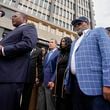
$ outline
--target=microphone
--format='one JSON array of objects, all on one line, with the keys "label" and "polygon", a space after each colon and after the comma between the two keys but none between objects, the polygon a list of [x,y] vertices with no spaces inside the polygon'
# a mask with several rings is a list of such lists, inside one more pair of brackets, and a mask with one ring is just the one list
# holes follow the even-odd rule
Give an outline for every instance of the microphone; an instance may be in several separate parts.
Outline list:
[{"label": "microphone", "polygon": [[5,16],[5,12],[2,10],[0,10],[0,17],[1,17]]}]

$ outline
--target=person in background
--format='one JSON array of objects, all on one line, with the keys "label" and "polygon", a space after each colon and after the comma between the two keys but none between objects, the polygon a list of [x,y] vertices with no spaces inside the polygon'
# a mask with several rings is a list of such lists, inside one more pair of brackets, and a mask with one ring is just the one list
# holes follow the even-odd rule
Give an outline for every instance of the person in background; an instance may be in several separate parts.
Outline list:
[{"label": "person in background", "polygon": [[106,27],[105,29],[106,29],[108,35],[110,36],[110,27]]},{"label": "person in background", "polygon": [[[4,17],[5,15],[5,13],[1,8],[0,6],[0,17]],[[2,37],[0,37],[0,42],[2,40],[5,35],[5,32],[4,34],[3,32]]]},{"label": "person in background", "polygon": [[32,49],[36,46],[37,40],[37,32],[35,26],[27,23],[27,15],[26,15],[23,13],[19,12],[15,12],[12,17],[12,23],[15,28],[14,30],[7,34],[6,35],[0,42],[0,109],[3,110],[20,110],[21,96],[23,89],[28,73],[28,69],[30,62],[30,53]]},{"label": "person in background", "polygon": [[50,82],[55,72],[56,67],[56,63],[59,52],[57,48],[57,41],[55,39],[51,39],[49,42],[49,51],[46,55],[43,63],[43,76],[44,76],[43,80],[42,91],[41,90],[38,98],[37,110],[55,110],[55,106],[54,105],[52,96],[52,92],[49,88],[48,86],[48,82]]},{"label": "person in background", "polygon": [[[65,72],[66,74],[66,69],[68,62],[70,50],[72,41],[71,38],[67,37],[63,37],[60,42],[60,47],[59,49],[60,53],[57,60],[57,64],[55,76],[54,81],[53,83],[55,84],[52,84],[52,82],[49,82],[48,86],[49,84],[50,88],[55,88],[55,93],[54,93],[56,97],[56,110],[70,110],[71,108],[71,95],[67,93],[66,94],[63,88],[63,85],[64,79],[66,75]],[[53,85],[55,86],[52,87],[50,86]]]},{"label": "person in background", "polygon": [[22,97],[22,101],[21,108],[20,110],[35,110],[37,102],[37,95],[39,84],[42,83],[42,78],[43,80],[42,75],[42,50],[37,46],[31,51],[30,56],[31,56],[30,61],[29,71],[29,75],[26,80],[27,80],[24,86]]},{"label": "person in background", "polygon": [[[96,28],[92,30],[88,27],[90,27],[90,22],[87,17],[82,16],[75,19],[72,22],[73,27],[74,25],[74,30],[79,34],[77,35],[81,35],[72,43],[71,48],[68,66],[67,67],[67,72],[66,77],[64,82],[65,88],[66,90],[71,92],[72,94],[72,109],[70,110],[110,110],[110,39],[107,34],[104,28]],[[80,34],[78,33],[82,33],[83,34]]]},{"label": "person in background", "polygon": [[41,48],[42,52],[42,61],[44,61],[46,53],[47,53],[47,49],[44,47]]}]

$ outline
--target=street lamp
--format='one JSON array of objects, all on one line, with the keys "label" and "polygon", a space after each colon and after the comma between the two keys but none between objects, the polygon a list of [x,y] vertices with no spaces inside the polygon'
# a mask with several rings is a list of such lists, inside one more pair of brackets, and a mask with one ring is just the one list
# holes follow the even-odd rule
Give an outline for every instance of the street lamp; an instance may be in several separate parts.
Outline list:
[{"label": "street lamp", "polygon": [[2,10],[0,10],[0,17],[1,17],[5,16],[5,12]]}]

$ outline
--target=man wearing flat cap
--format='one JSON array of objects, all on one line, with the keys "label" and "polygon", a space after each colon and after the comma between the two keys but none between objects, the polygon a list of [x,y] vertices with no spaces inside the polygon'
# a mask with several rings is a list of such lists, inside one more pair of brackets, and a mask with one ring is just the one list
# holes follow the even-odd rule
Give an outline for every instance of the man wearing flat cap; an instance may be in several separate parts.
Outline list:
[{"label": "man wearing flat cap", "polygon": [[79,36],[72,44],[70,53],[69,62],[67,68],[67,72],[64,84],[65,89],[72,93],[72,110],[110,110],[110,39],[107,34],[104,28],[98,28],[91,30],[90,27],[90,23],[87,17],[82,16],[72,21],[72,25],[74,26],[74,31],[76,31],[77,32]]}]

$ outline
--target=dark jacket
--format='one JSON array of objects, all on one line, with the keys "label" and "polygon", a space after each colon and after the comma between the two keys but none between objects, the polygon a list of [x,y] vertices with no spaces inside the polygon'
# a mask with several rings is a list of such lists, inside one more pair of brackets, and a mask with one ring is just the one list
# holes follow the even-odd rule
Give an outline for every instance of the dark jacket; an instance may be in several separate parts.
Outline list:
[{"label": "dark jacket", "polygon": [[33,49],[30,55],[31,56],[30,59],[30,65],[28,69],[30,69],[28,71],[27,82],[30,83],[35,83],[36,76],[40,81],[40,83],[43,79],[42,72],[42,50],[38,47],[37,47]]},{"label": "dark jacket", "polygon": [[2,45],[4,46],[4,50],[5,56],[0,56],[0,82],[25,82],[27,75],[29,65],[30,61],[30,52],[35,46],[37,42],[37,34],[36,29],[33,25],[29,24],[25,25],[23,25],[19,27],[15,28],[15,29],[5,36],[5,38],[0,41],[0,45]]},{"label": "dark jacket", "polygon": [[49,84],[47,83],[51,81],[53,76],[55,72],[56,67],[56,63],[59,52],[59,51],[57,48],[51,56],[49,60],[50,61],[46,61],[48,60],[48,54],[47,52],[46,56],[44,60],[43,69],[44,78],[43,82],[46,87],[47,85]]},{"label": "dark jacket", "polygon": [[[28,69],[28,74],[26,80],[26,84],[25,82],[24,87],[22,95],[22,100],[21,109],[19,110],[28,110],[29,109],[29,105],[32,94],[32,92],[33,86],[34,88],[39,86],[35,86],[35,80],[37,76],[35,75],[38,75],[38,78],[41,80],[39,80],[41,84],[42,78],[41,79],[42,73],[42,52],[40,48],[37,47],[33,49],[30,55],[30,65]],[[34,98],[33,101],[35,101]],[[37,92],[36,93],[37,95]]]}]

